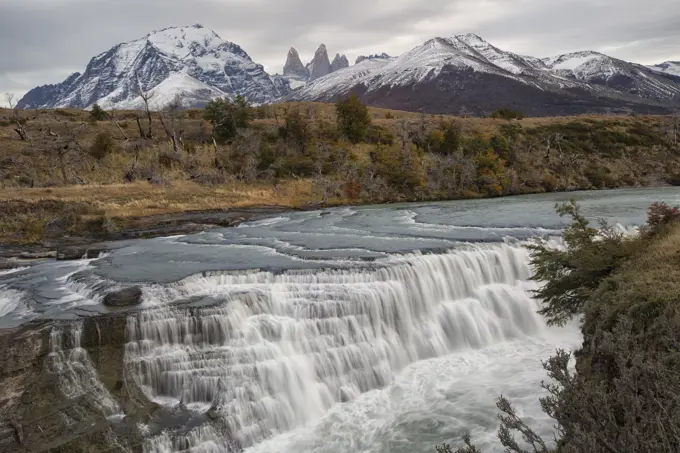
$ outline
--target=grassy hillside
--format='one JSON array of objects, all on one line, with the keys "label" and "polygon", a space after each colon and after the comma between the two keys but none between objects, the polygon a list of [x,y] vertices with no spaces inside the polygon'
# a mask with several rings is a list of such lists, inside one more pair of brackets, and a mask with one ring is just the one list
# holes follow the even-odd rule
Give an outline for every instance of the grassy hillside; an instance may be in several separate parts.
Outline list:
[{"label": "grassy hillside", "polygon": [[0,227],[0,241],[39,242],[47,225],[63,225],[62,231],[73,233],[93,228],[124,228],[128,218],[174,212],[276,204],[287,207],[498,196],[549,191],[680,183],[680,147],[676,137],[677,121],[669,117],[652,116],[620,117],[588,116],[511,120],[436,116],[369,108],[370,126],[354,142],[337,126],[335,105],[304,102],[246,109],[251,121],[228,140],[213,132],[213,123],[204,119],[204,110],[178,110],[150,114],[132,111],[106,112],[97,122],[89,112],[77,110],[29,111],[0,110],[0,211],[4,214]]}]

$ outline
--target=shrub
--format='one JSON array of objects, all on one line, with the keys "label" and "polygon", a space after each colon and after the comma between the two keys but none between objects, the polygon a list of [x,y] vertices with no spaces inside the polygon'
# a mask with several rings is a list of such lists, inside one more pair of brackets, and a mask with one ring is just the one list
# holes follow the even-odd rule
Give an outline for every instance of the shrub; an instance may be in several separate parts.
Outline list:
[{"label": "shrub", "polygon": [[480,193],[484,193],[490,196],[498,196],[502,195],[508,183],[505,173],[505,164],[503,160],[490,150],[478,153],[474,158],[474,162],[477,169],[477,183]]},{"label": "shrub", "polygon": [[97,104],[95,103],[92,107],[91,111],[90,112],[90,118],[94,121],[101,121],[106,120],[107,116],[106,112]]},{"label": "shrub", "polygon": [[392,119],[394,118],[393,114],[389,111],[385,113],[385,119]]},{"label": "shrub", "polygon": [[599,189],[608,188],[614,188],[618,185],[615,179],[611,175],[606,172],[602,170],[596,169],[586,170],[585,174],[586,178],[590,181],[592,185]]},{"label": "shrub", "polygon": [[509,139],[509,140],[513,140],[523,133],[523,127],[518,124],[509,123],[507,124],[502,124],[498,127],[500,134]]},{"label": "shrub", "polygon": [[431,151],[438,154],[450,154],[455,152],[460,148],[462,140],[462,135],[459,124],[452,122],[447,123],[442,123],[439,130],[432,131],[428,139]]},{"label": "shrub", "polygon": [[229,141],[235,138],[238,130],[248,128],[250,124],[251,114],[249,105],[245,98],[238,94],[233,102],[228,99],[215,99],[206,105],[204,114],[204,118],[212,123],[213,127],[213,134],[217,140],[224,142]]},{"label": "shrub", "polygon": [[356,95],[352,95],[339,101],[335,105],[336,109],[338,128],[352,143],[357,143],[363,140],[371,122],[371,118],[369,114],[368,109],[359,99]]},{"label": "shrub", "polygon": [[515,111],[505,107],[492,112],[491,117],[495,119],[503,119],[508,120],[517,119],[521,120],[521,119],[525,118],[525,114],[520,111]]},{"label": "shrub", "polygon": [[627,259],[631,256],[637,246],[636,240],[627,238],[602,221],[599,229],[592,228],[589,221],[581,214],[580,207],[573,201],[554,206],[561,217],[567,216],[572,218],[572,224],[565,229],[563,237],[567,248],[563,250],[556,249],[541,241],[536,242],[529,246],[532,255],[531,260],[535,273],[532,279],[546,284],[534,292],[536,297],[544,302],[544,306],[539,312],[547,318],[549,325],[563,325],[575,316],[581,313],[585,304],[603,280],[614,272]]},{"label": "shrub", "polygon": [[378,125],[371,125],[367,128],[364,140],[365,142],[373,144],[378,144],[393,145],[395,138],[393,132],[386,128]]},{"label": "shrub", "polygon": [[546,192],[554,192],[558,187],[558,179],[553,175],[549,173],[545,173],[543,177],[542,183],[542,187],[544,188]]},{"label": "shrub", "polygon": [[287,110],[284,117],[284,125],[279,128],[279,135],[287,141],[295,144],[300,152],[304,152],[306,144],[310,137],[309,129],[307,120],[301,114],[298,108],[292,108]]},{"label": "shrub", "polygon": [[666,202],[654,202],[648,209],[648,216],[647,223],[652,229],[656,230],[666,225],[679,219],[680,217],[680,209],[677,207],[670,207]]},{"label": "shrub", "polygon": [[96,135],[93,143],[90,147],[88,152],[90,156],[98,160],[103,159],[114,151],[116,146],[115,142],[112,136],[107,132],[101,132]]},{"label": "shrub", "polygon": [[514,161],[514,154],[511,149],[510,144],[507,138],[501,135],[494,135],[489,141],[489,145],[493,150],[495,154],[496,154],[510,164]]}]

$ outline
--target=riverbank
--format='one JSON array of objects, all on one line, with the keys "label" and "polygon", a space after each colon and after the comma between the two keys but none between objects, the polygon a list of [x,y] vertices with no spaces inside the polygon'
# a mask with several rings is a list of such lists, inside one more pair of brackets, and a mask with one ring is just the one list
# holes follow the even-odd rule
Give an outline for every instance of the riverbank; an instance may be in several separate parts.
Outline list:
[{"label": "riverbank", "polygon": [[227,135],[204,118],[203,110],[167,112],[113,112],[94,118],[89,112],[76,110],[17,111],[0,110],[0,246],[0,256],[29,256],[54,255],[57,249],[119,239],[189,233],[258,217],[261,210],[304,209],[333,206],[464,199],[594,189],[680,184],[680,146],[674,118],[661,116],[584,116],[514,120],[424,115],[355,106],[362,119],[361,131],[345,131],[333,104],[302,103],[252,108],[242,106],[244,121],[236,132]]},{"label": "riverbank", "polygon": [[[0,191],[0,270],[21,265],[23,261],[49,258],[74,259],[90,255],[95,256],[112,242],[131,239],[140,239],[196,233],[216,228],[233,227],[245,222],[258,220],[285,212],[313,210],[331,207],[375,204],[370,200],[351,200],[338,198],[322,203],[314,200],[310,181],[299,180],[285,183],[276,188],[265,186],[247,186],[236,184],[210,188],[187,182],[171,186],[156,186],[144,183],[104,186],[73,186]],[[671,186],[663,181],[649,184],[649,188]],[[582,188],[574,188],[563,193],[577,191]],[[417,201],[401,199],[397,202]],[[418,200],[423,201],[448,201],[444,200]]]}]

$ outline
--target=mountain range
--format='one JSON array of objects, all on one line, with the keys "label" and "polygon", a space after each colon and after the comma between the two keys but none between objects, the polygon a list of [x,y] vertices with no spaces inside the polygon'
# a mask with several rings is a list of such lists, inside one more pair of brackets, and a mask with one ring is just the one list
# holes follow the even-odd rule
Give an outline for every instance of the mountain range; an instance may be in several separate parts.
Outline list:
[{"label": "mountain range", "polygon": [[359,57],[351,67],[346,56],[338,54],[330,62],[325,44],[320,45],[309,64],[303,64],[296,49],[289,50],[282,74],[270,75],[237,44],[224,40],[212,31],[199,25],[174,27],[152,32],[143,38],[116,46],[92,59],[83,73],[74,73],[61,83],[34,88],[21,99],[19,108],[87,108],[96,103],[105,108],[131,109],[143,107],[142,93],[151,94],[150,107],[159,110],[177,98],[185,107],[200,106],[217,97],[233,98],[239,92],[255,105],[284,101],[332,101],[352,93],[357,94],[366,103],[380,107],[436,113],[459,113],[462,109],[471,114],[484,114],[503,106],[519,109],[530,115],[550,115],[601,112],[624,112],[663,113],[680,107],[680,62],[665,62],[651,67],[620,60],[594,51],[585,51],[544,58],[529,57],[502,50],[473,34],[434,38],[395,58],[383,53]]}]

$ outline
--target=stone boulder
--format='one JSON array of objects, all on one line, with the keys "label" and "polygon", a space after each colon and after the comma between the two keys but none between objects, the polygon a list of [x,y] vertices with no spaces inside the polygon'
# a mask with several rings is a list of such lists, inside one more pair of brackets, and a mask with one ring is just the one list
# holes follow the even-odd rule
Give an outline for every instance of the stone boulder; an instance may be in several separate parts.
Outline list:
[{"label": "stone boulder", "polygon": [[109,293],[104,297],[103,303],[105,306],[118,308],[123,307],[138,306],[142,301],[143,292],[140,286],[136,286],[128,288],[122,290]]},{"label": "stone boulder", "polygon": [[90,247],[86,246],[75,246],[71,247],[65,247],[58,249],[56,255],[56,259],[60,261],[70,260],[91,259],[98,258],[99,256],[104,250],[103,248]]}]

